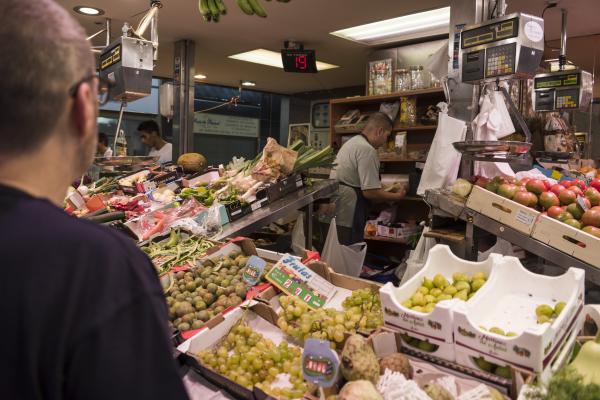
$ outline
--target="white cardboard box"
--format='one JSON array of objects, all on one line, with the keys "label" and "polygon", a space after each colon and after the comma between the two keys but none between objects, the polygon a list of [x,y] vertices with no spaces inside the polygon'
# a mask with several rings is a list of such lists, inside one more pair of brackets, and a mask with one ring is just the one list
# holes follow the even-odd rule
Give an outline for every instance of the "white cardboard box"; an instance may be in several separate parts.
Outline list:
[{"label": "white cardboard box", "polygon": [[531,208],[527,207],[482,188],[478,186],[474,186],[466,204],[467,207],[497,221],[509,226],[527,235],[531,235],[536,222],[541,213]]},{"label": "white cardboard box", "polygon": [[[495,364],[504,365],[510,364],[532,372],[542,372],[556,356],[567,337],[575,329],[580,330],[583,322],[582,313],[584,298],[584,271],[572,267],[564,275],[552,277],[535,274],[525,269],[517,258],[504,256],[502,264],[496,267],[498,273],[494,274],[486,284],[485,296],[475,296],[468,302],[458,304],[454,310],[454,334],[456,355],[460,352],[482,356]],[[545,304],[553,307],[561,300],[567,304],[561,313],[552,323],[538,324],[535,310],[538,305]],[[514,332],[517,336],[509,337],[500,335],[487,331],[493,327],[497,327],[507,332]]]},{"label": "white cardboard box", "polygon": [[541,215],[533,231],[532,237],[587,263],[600,268],[600,239],[583,231],[570,226],[547,216]]},{"label": "white cardboard box", "polygon": [[[424,278],[432,279],[438,273],[443,275],[448,281],[452,281],[452,275],[457,272],[467,273],[471,275],[477,272],[484,272],[489,280],[494,272],[495,265],[499,263],[502,256],[493,253],[485,262],[472,262],[460,259],[454,255],[446,245],[436,245],[430,252],[425,266],[414,276],[402,286],[398,288],[391,283],[386,284],[380,291],[381,300],[384,316],[385,325],[389,328],[422,340],[427,340],[440,348],[434,353],[425,353],[454,362],[453,339],[453,309],[459,304],[464,302],[457,299],[448,300],[439,302],[431,313],[427,314],[411,310],[403,306],[401,302],[411,297],[422,284]],[[488,282],[467,302],[472,301],[486,293]],[[418,352],[418,348],[413,348]]]}]

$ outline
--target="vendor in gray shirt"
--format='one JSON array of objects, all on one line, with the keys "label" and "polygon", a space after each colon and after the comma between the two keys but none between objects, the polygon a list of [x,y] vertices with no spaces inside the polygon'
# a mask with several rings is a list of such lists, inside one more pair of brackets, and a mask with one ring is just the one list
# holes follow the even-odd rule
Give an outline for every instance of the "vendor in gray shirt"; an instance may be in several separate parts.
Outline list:
[{"label": "vendor in gray shirt", "polygon": [[335,167],[331,174],[331,178],[339,181],[339,195],[336,199],[336,220],[341,244],[347,245],[363,241],[365,225],[368,217],[369,202],[392,202],[402,199],[406,194],[404,190],[398,193],[385,192],[382,188],[379,173],[380,164],[377,149],[386,143],[392,131],[392,122],[386,114],[377,112],[370,116],[367,124],[361,134],[352,138],[343,145],[337,155]]}]

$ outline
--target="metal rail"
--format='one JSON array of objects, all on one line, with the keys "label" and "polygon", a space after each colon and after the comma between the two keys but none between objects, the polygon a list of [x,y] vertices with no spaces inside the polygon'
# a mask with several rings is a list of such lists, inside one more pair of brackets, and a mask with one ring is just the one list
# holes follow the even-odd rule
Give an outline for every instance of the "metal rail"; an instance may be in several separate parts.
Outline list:
[{"label": "metal rail", "polygon": [[219,240],[238,235],[248,235],[273,222],[288,215],[293,211],[302,210],[306,212],[305,223],[306,248],[310,249],[312,242],[312,207],[313,201],[329,197],[337,191],[339,184],[333,180],[325,180],[314,183],[312,186],[305,187],[274,202],[253,212],[237,221],[226,224],[223,228],[221,233],[214,238]]},{"label": "metal rail", "polygon": [[[460,219],[467,223],[466,238],[467,243],[473,244],[476,240],[475,227],[499,237],[566,270],[571,267],[584,269],[586,276],[586,280],[600,286],[600,269],[584,262],[499,222],[466,207],[465,200],[451,194],[437,190],[428,190],[425,196],[425,200],[432,208],[432,213],[439,216]],[[474,256],[477,251],[473,251]]]}]

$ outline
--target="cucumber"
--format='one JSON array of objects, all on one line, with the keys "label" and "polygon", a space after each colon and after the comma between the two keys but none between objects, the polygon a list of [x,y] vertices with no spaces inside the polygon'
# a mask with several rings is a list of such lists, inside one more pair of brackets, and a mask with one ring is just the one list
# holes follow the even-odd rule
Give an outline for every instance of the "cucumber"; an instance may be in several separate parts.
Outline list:
[{"label": "cucumber", "polygon": [[105,207],[94,211],[82,216],[81,218],[88,219],[91,217],[95,217],[106,213],[108,212],[108,209]]},{"label": "cucumber", "polygon": [[122,211],[115,211],[117,212],[113,212],[95,216],[88,218],[90,220],[95,222],[102,223],[109,222],[117,220],[124,220],[125,218],[125,213]]}]

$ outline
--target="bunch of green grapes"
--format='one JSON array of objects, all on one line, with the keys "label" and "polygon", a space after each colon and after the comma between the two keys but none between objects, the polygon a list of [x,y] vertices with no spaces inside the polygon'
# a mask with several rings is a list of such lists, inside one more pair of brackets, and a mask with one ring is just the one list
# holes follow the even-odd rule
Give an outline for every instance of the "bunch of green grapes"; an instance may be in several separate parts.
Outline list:
[{"label": "bunch of green grapes", "polygon": [[362,289],[356,291],[343,302],[344,311],[328,308],[322,308],[314,310],[310,309],[307,304],[295,297],[283,296],[279,299],[282,307],[277,323],[282,330],[291,336],[302,341],[313,338],[331,341],[334,346],[343,342],[346,333],[354,333],[358,330],[373,329],[383,325],[383,318],[378,294],[368,289]]},{"label": "bunch of green grapes", "polygon": [[[259,387],[268,394],[281,399],[290,399],[301,398],[308,389],[308,383],[304,381],[301,366],[301,349],[283,342],[276,346],[271,340],[265,338],[259,333],[253,331],[246,323],[238,323],[227,335],[219,345],[214,348],[198,353],[198,357],[205,366],[227,377],[240,385],[250,389],[254,386]],[[288,374],[291,387],[280,388],[282,387],[272,388],[271,383],[281,374]]]}]

